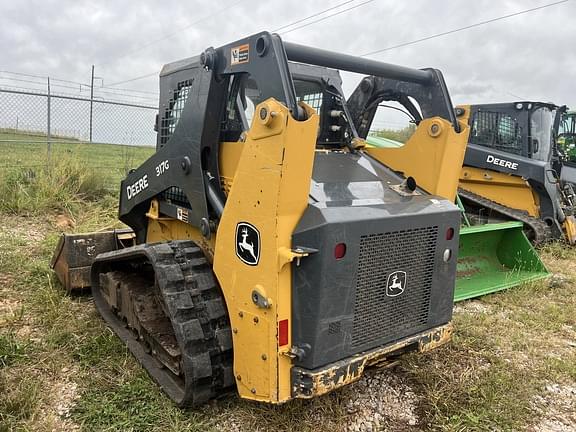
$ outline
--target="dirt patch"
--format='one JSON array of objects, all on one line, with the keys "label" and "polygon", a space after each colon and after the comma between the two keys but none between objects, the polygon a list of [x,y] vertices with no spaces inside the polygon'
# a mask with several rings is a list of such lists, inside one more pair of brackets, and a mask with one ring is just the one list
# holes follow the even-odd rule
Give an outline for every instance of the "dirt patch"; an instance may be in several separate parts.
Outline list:
[{"label": "dirt patch", "polygon": [[21,238],[27,242],[27,243],[34,244],[38,243],[44,240],[48,227],[46,223],[42,219],[37,217],[15,216],[7,216],[3,215],[3,219],[2,226],[0,226],[0,233],[5,233],[11,236]]},{"label": "dirt patch", "polygon": [[572,384],[564,385],[554,383],[546,385],[544,396],[538,396],[534,399],[533,404],[534,409],[542,415],[542,420],[536,425],[528,429],[532,432],[571,432],[576,431],[576,385]]},{"label": "dirt patch", "polygon": [[[6,273],[1,273],[0,271],[0,287],[5,288],[7,288],[11,287],[15,280],[14,276],[10,274]],[[2,292],[1,290],[0,293]]]},{"label": "dirt patch", "polygon": [[66,231],[74,228],[76,225],[75,221],[69,216],[65,214],[57,214],[54,219],[54,223],[57,229],[61,231]]},{"label": "dirt patch", "polygon": [[[78,387],[75,382],[65,381],[56,384],[54,388],[55,400],[54,398],[53,405],[56,412],[60,417],[66,418],[70,417],[70,413],[75,404],[76,400],[79,398]],[[64,374],[68,374],[71,372],[67,368],[63,368],[62,373]]]},{"label": "dirt patch", "polygon": [[556,259],[552,257],[548,256],[542,256],[543,260],[548,269],[555,273],[554,274],[551,279],[551,288],[558,288],[570,283],[573,277],[576,273],[576,262],[572,259]]},{"label": "dirt patch", "polygon": [[10,297],[8,291],[0,291],[0,327],[7,322],[10,321],[21,313],[23,306],[20,301]]},{"label": "dirt patch", "polygon": [[455,313],[465,313],[478,314],[476,313],[485,314],[490,313],[492,310],[490,306],[479,301],[467,301],[465,302],[459,303],[455,305],[454,310]]},{"label": "dirt patch", "polygon": [[43,419],[43,422],[47,430],[56,431],[70,431],[72,432],[80,430],[80,426],[76,424],[70,419],[71,413],[76,403],[80,396],[78,385],[74,382],[70,380],[70,377],[78,375],[78,371],[64,367],[53,380],[47,382],[45,388],[47,391],[47,395],[39,410]]},{"label": "dirt patch", "polygon": [[385,430],[406,430],[418,424],[418,418],[416,412],[418,404],[418,398],[415,393],[395,370],[374,370],[366,373],[360,380],[345,391],[351,396],[346,405],[346,409],[349,415],[346,422],[346,431],[357,432],[370,432],[380,430],[384,427]]},{"label": "dirt patch", "polygon": [[223,417],[220,413],[214,413],[218,418],[213,428],[219,431],[234,432],[269,430],[304,430],[342,432],[373,432],[385,430],[403,431],[418,430],[419,420],[417,412],[420,400],[401,373],[395,369],[368,369],[359,381],[329,394],[306,401],[291,401],[284,405],[273,407],[262,405],[254,405],[241,400],[235,409],[227,411]]}]

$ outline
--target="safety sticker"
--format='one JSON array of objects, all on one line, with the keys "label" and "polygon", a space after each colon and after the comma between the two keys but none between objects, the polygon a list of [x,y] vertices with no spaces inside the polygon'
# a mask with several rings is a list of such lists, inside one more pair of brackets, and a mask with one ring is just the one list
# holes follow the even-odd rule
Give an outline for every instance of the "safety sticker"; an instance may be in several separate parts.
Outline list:
[{"label": "safety sticker", "polygon": [[177,219],[187,223],[188,221],[188,210],[180,207],[178,207],[177,210]]},{"label": "safety sticker", "polygon": [[232,48],[231,51],[231,65],[241,64],[249,62],[249,44],[245,44],[240,46]]}]

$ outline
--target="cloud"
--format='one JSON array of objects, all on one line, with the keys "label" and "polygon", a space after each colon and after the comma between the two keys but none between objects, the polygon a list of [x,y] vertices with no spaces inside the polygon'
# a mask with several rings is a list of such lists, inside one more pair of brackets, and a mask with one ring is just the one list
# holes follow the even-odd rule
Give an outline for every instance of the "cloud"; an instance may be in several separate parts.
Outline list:
[{"label": "cloud", "polygon": [[[335,4],[329,1],[307,2],[286,1],[258,2],[252,0],[219,2],[160,0],[139,1],[87,0],[24,0],[20,2],[3,2],[0,6],[0,50],[2,57],[0,69],[85,82],[89,81],[91,64],[96,64],[96,74],[110,83],[158,71],[164,63],[197,54],[209,46],[217,46],[265,29],[272,30]],[[515,99],[514,95],[576,106],[574,75],[576,68],[576,53],[570,45],[576,38],[576,28],[573,24],[576,2],[564,4],[375,55],[374,59],[414,67],[436,67],[444,73],[455,103],[500,101]],[[414,0],[409,2],[379,0],[284,35],[287,40],[350,54],[359,54],[391,46],[543,4],[547,1],[530,1],[510,0],[496,3],[489,0],[471,2]],[[157,76],[125,84],[132,88],[155,91],[158,87]],[[141,46],[174,33],[177,34],[147,46]],[[350,91],[356,81],[344,87]],[[357,0],[344,8],[361,2]]]}]

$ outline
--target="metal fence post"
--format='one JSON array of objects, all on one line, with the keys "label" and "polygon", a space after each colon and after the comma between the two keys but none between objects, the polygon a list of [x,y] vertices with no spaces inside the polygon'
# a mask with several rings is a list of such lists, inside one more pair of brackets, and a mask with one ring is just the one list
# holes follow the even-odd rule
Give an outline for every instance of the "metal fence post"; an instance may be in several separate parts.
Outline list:
[{"label": "metal fence post", "polygon": [[94,90],[94,65],[92,65],[91,74],[90,95],[90,108],[89,129],[89,142],[92,142],[93,138],[93,112]]},{"label": "metal fence post", "polygon": [[47,137],[47,160],[50,164],[51,152],[51,96],[50,81],[50,77],[47,77],[47,129],[46,133]]}]

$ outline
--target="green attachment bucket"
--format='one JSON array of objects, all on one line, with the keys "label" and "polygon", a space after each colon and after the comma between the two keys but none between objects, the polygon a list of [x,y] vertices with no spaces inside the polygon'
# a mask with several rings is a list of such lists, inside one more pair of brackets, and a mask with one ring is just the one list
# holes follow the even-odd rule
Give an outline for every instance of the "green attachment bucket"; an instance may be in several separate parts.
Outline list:
[{"label": "green attachment bucket", "polygon": [[[462,211],[464,225],[460,227],[459,250],[456,283],[454,298],[455,302],[477,297],[517,286],[529,282],[546,278],[549,274],[532,245],[525,236],[522,222],[505,222],[471,226],[459,197],[457,195],[456,203]],[[369,145],[380,148],[396,148],[402,146],[400,142],[377,136],[370,136],[365,140]]]},{"label": "green attachment bucket", "polygon": [[535,250],[524,234],[522,222],[507,222],[472,226],[462,226],[460,230],[459,251],[457,267],[457,276],[455,292],[455,302],[476,297],[514,287],[529,282],[546,278],[549,274]]}]

